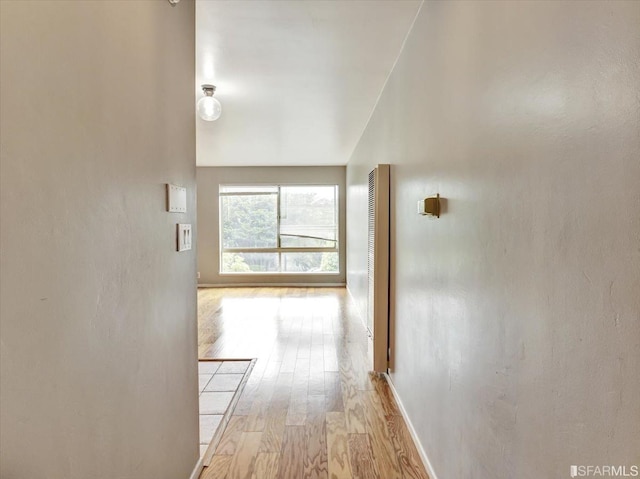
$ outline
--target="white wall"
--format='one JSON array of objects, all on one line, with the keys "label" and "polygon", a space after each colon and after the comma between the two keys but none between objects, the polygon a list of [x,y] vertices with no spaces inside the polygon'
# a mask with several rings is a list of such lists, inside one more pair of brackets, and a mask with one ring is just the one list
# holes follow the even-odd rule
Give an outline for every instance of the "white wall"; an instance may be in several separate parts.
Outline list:
[{"label": "white wall", "polygon": [[[366,299],[366,173],[377,163],[392,163],[392,300],[395,323],[392,379],[439,478],[515,478],[568,477],[570,464],[640,464],[640,104],[640,2],[512,2],[425,2],[361,141],[348,164],[348,285],[361,306]],[[438,192],[447,199],[445,215],[434,221],[416,214],[416,201]]]},{"label": "white wall", "polygon": [[[208,285],[259,284],[344,284],[346,280],[346,205],[345,166],[320,166],[316,167],[197,167],[197,183],[198,187],[197,198],[199,224],[198,241],[200,246],[198,252],[198,270],[200,274],[199,284]],[[247,185],[314,185],[338,185],[339,207],[339,274],[274,274],[220,275],[219,234],[219,187],[226,184]]]},{"label": "white wall", "polygon": [[[175,223],[195,221],[194,3],[184,0],[173,9],[167,1],[34,1],[0,1],[1,61],[1,379],[0,476],[4,479],[40,478],[59,479],[175,479],[188,477],[198,458],[197,358],[195,252],[175,253]],[[187,186],[189,214],[173,215],[165,212],[165,182]]]}]

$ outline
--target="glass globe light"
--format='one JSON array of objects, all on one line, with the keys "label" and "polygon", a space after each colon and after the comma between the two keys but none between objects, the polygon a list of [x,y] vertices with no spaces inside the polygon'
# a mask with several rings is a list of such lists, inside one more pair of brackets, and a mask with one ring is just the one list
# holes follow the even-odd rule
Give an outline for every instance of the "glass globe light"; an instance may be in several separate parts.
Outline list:
[{"label": "glass globe light", "polygon": [[205,96],[197,102],[197,112],[200,117],[201,118],[206,121],[215,121],[221,116],[221,105],[219,101],[213,97],[215,90],[215,86],[211,85],[202,85]]}]

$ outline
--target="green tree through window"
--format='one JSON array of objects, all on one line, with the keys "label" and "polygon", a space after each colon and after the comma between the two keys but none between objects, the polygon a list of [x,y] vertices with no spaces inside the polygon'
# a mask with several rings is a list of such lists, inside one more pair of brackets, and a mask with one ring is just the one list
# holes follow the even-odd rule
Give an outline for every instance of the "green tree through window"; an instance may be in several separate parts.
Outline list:
[{"label": "green tree through window", "polygon": [[221,273],[248,273],[255,272],[276,273],[280,272],[299,273],[335,273],[339,271],[337,224],[337,186],[274,186],[270,187],[220,187],[221,217],[220,221],[222,249]]}]

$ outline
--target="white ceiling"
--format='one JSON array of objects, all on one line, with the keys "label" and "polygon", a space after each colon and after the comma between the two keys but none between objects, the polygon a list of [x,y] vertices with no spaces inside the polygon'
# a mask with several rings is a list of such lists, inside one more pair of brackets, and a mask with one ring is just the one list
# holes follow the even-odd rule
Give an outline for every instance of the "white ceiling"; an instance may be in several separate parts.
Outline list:
[{"label": "white ceiling", "polygon": [[310,1],[293,0],[285,1],[264,0],[246,1],[198,0],[196,14],[196,61],[197,99],[202,96],[200,84],[213,83],[218,87],[215,96],[222,103],[222,115],[218,121],[206,122],[197,117],[197,166],[312,165],[345,165],[358,141],[420,5],[420,0],[383,0],[361,1],[346,0]]}]

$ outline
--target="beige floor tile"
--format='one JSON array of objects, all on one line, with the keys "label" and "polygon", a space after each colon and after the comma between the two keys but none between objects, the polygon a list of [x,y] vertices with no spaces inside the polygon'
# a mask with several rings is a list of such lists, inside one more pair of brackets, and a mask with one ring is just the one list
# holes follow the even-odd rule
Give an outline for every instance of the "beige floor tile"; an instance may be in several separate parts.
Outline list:
[{"label": "beige floor tile", "polygon": [[223,417],[222,415],[200,415],[200,444],[209,444],[213,438],[214,435]]},{"label": "beige floor tile", "polygon": [[218,361],[199,361],[198,366],[199,374],[214,374],[218,370],[222,363]]},{"label": "beige floor tile", "polygon": [[205,391],[234,391],[238,388],[243,377],[243,374],[215,374],[212,379],[208,384],[205,389]]},{"label": "beige floor tile", "polygon": [[205,391],[200,396],[200,414],[224,414],[231,401],[234,394],[233,392],[209,392]]},{"label": "beige floor tile", "polygon": [[199,393],[201,393],[205,388],[213,376],[212,374],[199,374]]},{"label": "beige floor tile", "polygon": [[250,361],[226,361],[222,363],[222,364],[216,372],[223,374],[242,374],[246,371],[250,364]]}]

